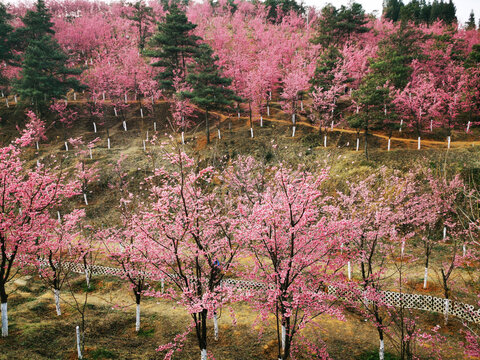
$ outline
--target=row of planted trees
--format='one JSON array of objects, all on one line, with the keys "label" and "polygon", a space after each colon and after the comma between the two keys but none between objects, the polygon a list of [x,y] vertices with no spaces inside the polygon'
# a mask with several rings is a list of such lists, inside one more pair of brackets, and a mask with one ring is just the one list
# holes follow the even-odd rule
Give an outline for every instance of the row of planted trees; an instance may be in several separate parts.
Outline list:
[{"label": "row of planted trees", "polygon": [[87,5],[82,1],[46,3],[39,0],[34,9],[23,6],[0,7],[0,22],[2,26],[2,92],[19,94],[21,103],[28,106],[33,102],[39,112],[56,99],[64,97],[68,89],[85,90],[93,116],[103,114],[101,103],[107,98],[124,121],[128,101],[146,99],[145,104],[161,99],[171,103],[172,115],[168,117],[175,130],[181,131],[204,118],[195,118],[195,107],[206,110],[205,123],[209,121],[208,112],[218,108],[229,108],[230,112],[247,113],[251,127],[273,113],[272,96],[295,123],[306,118],[323,130],[345,123],[364,132],[367,145],[369,132],[375,129],[385,131],[391,136],[393,131],[409,128],[415,131],[420,143],[422,133],[438,128],[446,129],[450,138],[453,127],[468,131],[479,122],[479,37],[477,31],[436,22],[429,26],[370,18],[357,3],[340,9],[329,6],[322,9],[308,9],[305,16],[297,11],[278,14],[276,21],[270,17],[272,8],[244,1],[184,4],[175,2],[164,4],[142,2]]},{"label": "row of planted trees", "polygon": [[[278,341],[278,359],[286,359],[301,353],[322,358],[326,356],[325,343],[304,337],[302,330],[322,314],[344,319],[345,304],[355,307],[378,330],[380,359],[384,356],[384,337],[389,337],[403,359],[415,357],[417,346],[442,340],[435,330],[422,327],[414,311],[389,306],[380,291],[394,288],[404,292],[418,276],[413,268],[419,263],[425,264],[424,287],[428,287],[428,271],[433,268],[440,275],[445,298],[451,299],[455,283],[454,276],[477,257],[478,205],[475,189],[469,190],[458,176],[450,179],[419,169],[404,174],[382,168],[366,179],[344,184],[333,190],[329,184],[329,169],[318,163],[294,167],[282,162],[269,166],[250,157],[242,157],[212,166],[193,160],[181,147],[157,143],[151,153],[154,165],[139,188],[130,183],[122,158],[115,166],[115,179],[110,185],[119,196],[118,223],[99,228],[89,225],[83,210],[72,210],[63,215],[57,213],[68,198],[81,199],[89,181],[95,181],[95,171],[84,168],[87,151],[78,139],[78,166],[74,175],[64,173],[58,159],[45,159],[30,169],[22,158],[23,147],[35,143],[35,129],[27,128],[17,141],[1,149],[0,176],[0,262],[0,292],[2,307],[2,335],[8,335],[7,286],[19,268],[34,266],[54,293],[57,315],[61,314],[62,287],[72,283],[72,263],[84,267],[87,286],[91,276],[90,266],[99,258],[117,265],[134,292],[137,307],[136,330],[140,330],[140,304],[143,296],[163,297],[180,303],[193,318],[187,332],[195,332],[202,359],[207,359],[209,322],[213,318],[217,335],[217,315],[223,307],[237,301],[248,301],[263,320],[273,319]],[[222,282],[228,277],[247,279],[266,284],[264,289],[245,291]],[[162,348],[170,358],[186,338],[184,333]],[[74,298],[74,307],[82,314],[83,332],[87,297],[82,301]],[[470,346],[474,352],[479,340],[473,330],[466,328]],[[328,293],[329,285],[336,287],[336,293]],[[162,292],[155,289],[158,282],[162,282]],[[338,296],[344,294],[345,300],[340,303]]]}]

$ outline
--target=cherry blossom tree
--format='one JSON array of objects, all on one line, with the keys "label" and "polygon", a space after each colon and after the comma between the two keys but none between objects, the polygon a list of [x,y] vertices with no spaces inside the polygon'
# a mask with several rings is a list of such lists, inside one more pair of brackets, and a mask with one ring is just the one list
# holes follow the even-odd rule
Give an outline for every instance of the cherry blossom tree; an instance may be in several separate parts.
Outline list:
[{"label": "cherry blossom tree", "polygon": [[83,256],[83,252],[78,250],[83,247],[78,244],[81,238],[78,224],[84,221],[85,211],[76,209],[62,217],[58,211],[58,220],[51,219],[50,222],[56,222],[56,224],[49,224],[48,229],[44,236],[37,241],[34,246],[37,258],[33,264],[38,270],[41,279],[54,293],[56,312],[57,316],[61,316],[60,297],[60,293],[64,284],[72,275],[72,265],[82,262]]},{"label": "cherry blossom tree", "polygon": [[49,169],[42,165],[29,170],[21,158],[21,149],[11,144],[0,149],[0,190],[3,195],[0,200],[0,295],[2,315],[2,336],[8,336],[8,327],[7,304],[8,295],[6,291],[6,286],[16,273],[13,269],[14,264],[22,266],[30,256],[35,256],[34,252],[36,239],[44,235],[51,224],[49,210],[61,203],[62,199],[77,194],[77,189],[75,185],[67,181],[65,174],[56,175],[54,169]]},{"label": "cherry blossom tree", "polygon": [[[194,161],[179,149],[177,153],[164,152],[165,167],[155,170],[155,175],[147,179],[151,187],[150,199],[141,212],[142,215],[137,224],[137,233],[143,235],[144,260],[154,267],[159,277],[163,277],[172,285],[164,293],[151,291],[146,294],[174,299],[188,311],[192,318],[202,360],[207,360],[207,320],[215,315],[216,311],[234,297],[234,290],[221,282],[224,276],[234,268],[234,262],[240,248],[234,237],[236,218],[235,213],[230,210],[230,200],[215,190],[214,179],[220,177],[212,167],[199,169]],[[175,344],[171,343],[159,348],[159,350],[167,350],[166,359],[170,358],[176,349]]]},{"label": "cherry blossom tree", "polygon": [[[260,194],[244,193],[240,211],[245,220],[243,221],[242,236],[246,247],[255,261],[253,265],[248,267],[247,274],[250,278],[270,285],[253,295],[251,300],[265,321],[270,313],[275,316],[278,342],[278,359],[289,359],[295,347],[295,339],[308,323],[321,314],[328,314],[342,318],[341,311],[331,304],[333,297],[324,291],[327,284],[335,283],[337,279],[337,271],[344,266],[342,257],[336,256],[337,250],[345,239],[347,223],[343,221],[338,222],[328,219],[329,210],[325,207],[325,197],[319,189],[320,185],[327,177],[327,172],[323,171],[318,174],[312,174],[304,170],[291,170],[282,166],[271,168],[273,175]],[[326,349],[310,344],[318,351],[317,356],[324,356]]]}]

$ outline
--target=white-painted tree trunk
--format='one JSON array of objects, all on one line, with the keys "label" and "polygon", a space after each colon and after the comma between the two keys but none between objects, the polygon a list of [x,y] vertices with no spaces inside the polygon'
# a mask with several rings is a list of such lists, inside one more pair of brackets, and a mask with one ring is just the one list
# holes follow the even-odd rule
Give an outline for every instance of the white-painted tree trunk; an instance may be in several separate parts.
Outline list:
[{"label": "white-painted tree trunk", "polygon": [[359,138],[357,138],[356,143],[356,151],[359,151]]},{"label": "white-painted tree trunk", "polygon": [[61,316],[60,299],[60,290],[58,289],[54,289],[54,292],[55,304],[57,316]]},{"label": "white-painted tree trunk", "polygon": [[301,102],[301,111],[305,110],[304,109],[304,105],[302,100]]},{"label": "white-painted tree trunk", "polygon": [[428,276],[428,269],[429,268],[425,267],[424,277],[424,281],[423,288],[425,289],[427,288]]},{"label": "white-painted tree trunk", "polygon": [[88,290],[90,287],[90,279],[89,272],[88,268],[85,268],[85,276]]},{"label": "white-painted tree trunk", "polygon": [[292,116],[292,123],[295,124],[295,113],[293,113]]},{"label": "white-painted tree trunk", "polygon": [[90,159],[93,159],[92,153],[92,149],[90,146],[89,151],[89,155]]},{"label": "white-painted tree trunk", "polygon": [[466,255],[466,246],[464,243],[462,247],[463,249],[463,257],[467,256]]},{"label": "white-painted tree trunk", "polygon": [[331,124],[331,130],[333,130],[334,125],[334,121],[332,121]]},{"label": "white-painted tree trunk", "polygon": [[127,126],[125,121],[123,121],[123,125],[124,131],[127,131]]},{"label": "white-painted tree trunk", "polygon": [[207,351],[206,349],[202,349],[201,352],[201,360],[207,360]]},{"label": "white-painted tree trunk", "polygon": [[57,211],[57,214],[58,222],[61,223],[61,215],[59,211]]},{"label": "white-painted tree trunk", "polygon": [[445,240],[447,235],[447,229],[444,225],[443,232],[443,240]]},{"label": "white-painted tree trunk", "polygon": [[267,106],[267,116],[270,116],[270,108],[271,107]]},{"label": "white-painted tree trunk", "polygon": [[239,120],[240,118],[240,112],[237,112],[237,116]]},{"label": "white-painted tree trunk", "polygon": [[282,351],[286,350],[285,349],[286,343],[286,329],[284,325],[282,325],[281,330],[281,343]]},{"label": "white-painted tree trunk", "polygon": [[402,130],[403,123],[403,119],[401,119],[400,124],[399,132],[403,131]]},{"label": "white-painted tree trunk", "polygon": [[104,93],[103,91],[102,96],[103,101],[105,101],[106,97],[105,99],[105,91]]},{"label": "white-painted tree trunk", "polygon": [[144,109],[140,108],[140,112],[141,118],[144,118],[143,110]]},{"label": "white-painted tree trunk", "polygon": [[295,136],[296,127],[294,125],[292,128],[292,137],[296,137]]},{"label": "white-painted tree trunk", "polygon": [[348,261],[347,266],[348,276],[348,280],[351,280],[351,263],[352,262]]},{"label": "white-painted tree trunk", "polygon": [[162,277],[161,282],[161,292],[164,293],[164,280]]},{"label": "white-painted tree trunk", "polygon": [[1,92],[1,96],[3,99],[4,95],[3,91],[1,91]]},{"label": "white-painted tree trunk", "polygon": [[65,150],[68,151],[69,150],[68,147],[68,143],[67,142],[63,143],[65,144]]},{"label": "white-painted tree trunk", "polygon": [[184,136],[184,132],[181,133],[182,144],[185,144]]},{"label": "white-painted tree trunk", "polygon": [[39,150],[39,144],[37,140],[36,143],[36,149]]},{"label": "white-painted tree trunk", "polygon": [[272,93],[273,92],[269,91],[269,100],[272,100]]},{"label": "white-painted tree trunk", "polygon": [[146,136],[146,141],[149,141],[149,133],[147,129]]},{"label": "white-painted tree trunk", "polygon": [[76,337],[77,351],[78,359],[83,359],[82,353],[81,350],[80,331],[80,330],[79,326],[76,326]]},{"label": "white-painted tree trunk", "polygon": [[447,148],[450,149],[451,142],[451,138],[449,135],[447,138],[447,145],[448,143]]},{"label": "white-painted tree trunk", "polygon": [[128,101],[127,97],[127,93],[125,93],[125,103],[129,102]]},{"label": "white-painted tree trunk", "polygon": [[40,164],[39,160],[36,160],[37,167],[40,167]]},{"label": "white-painted tree trunk", "polygon": [[109,150],[111,147],[110,138],[107,138],[107,146]]},{"label": "white-painted tree trunk", "polygon": [[85,205],[89,206],[88,205],[87,194],[85,193],[83,194]]},{"label": "white-painted tree trunk", "polygon": [[430,131],[433,132],[433,120],[431,120],[430,123]]},{"label": "white-painted tree trunk", "polygon": [[136,304],[136,321],[135,330],[137,333],[140,329],[140,304]]},{"label": "white-painted tree trunk", "polygon": [[114,113],[117,118],[118,115],[117,110],[115,106],[114,108]]},{"label": "white-painted tree trunk", "polygon": [[218,139],[221,139],[221,134],[220,129],[217,129],[218,135]]},{"label": "white-painted tree trunk", "polygon": [[9,105],[8,98],[5,98],[6,102],[7,109],[8,107],[9,109]]},{"label": "white-painted tree trunk", "polygon": [[215,341],[218,341],[219,333],[218,325],[218,321],[216,311],[213,316],[214,326],[214,335]]},{"label": "white-painted tree trunk", "polygon": [[401,248],[401,256],[403,259],[405,247],[405,241],[402,241]]},{"label": "white-painted tree trunk", "polygon": [[8,316],[7,303],[1,303],[1,310],[2,328],[2,337],[7,337],[8,335]]},{"label": "white-painted tree trunk", "polygon": [[260,126],[263,127],[263,118],[261,115],[260,120]]},{"label": "white-painted tree trunk", "polygon": [[384,360],[384,341],[382,340],[380,340],[379,351],[379,360]]},{"label": "white-painted tree trunk", "polygon": [[146,151],[146,147],[145,140],[141,140],[143,141],[143,149],[145,153]]},{"label": "white-painted tree trunk", "polygon": [[251,138],[253,138],[254,137],[253,132],[253,128],[250,128]]},{"label": "white-painted tree trunk", "polygon": [[94,123],[93,121],[94,133],[97,133],[97,129],[95,121]]},{"label": "white-painted tree trunk", "polygon": [[157,129],[157,124],[158,123],[154,122],[154,130],[156,133]]},{"label": "white-painted tree trunk", "polygon": [[66,98],[64,101],[66,106],[68,106],[68,101]]},{"label": "white-painted tree trunk", "polygon": [[328,136],[324,135],[324,147],[327,147],[327,137]]},{"label": "white-painted tree trunk", "polygon": [[444,312],[444,324],[447,325],[448,323],[449,310],[450,306],[450,301],[449,299],[445,299],[444,301],[445,305]]},{"label": "white-painted tree trunk", "polygon": [[471,122],[469,121],[468,120],[466,132],[468,133],[470,128]]},{"label": "white-painted tree trunk", "polygon": [[77,99],[76,92],[74,92],[73,96],[74,94],[74,101],[78,100]]},{"label": "white-painted tree trunk", "polygon": [[388,146],[387,151],[390,151],[391,145],[391,140],[389,137],[388,142]]}]

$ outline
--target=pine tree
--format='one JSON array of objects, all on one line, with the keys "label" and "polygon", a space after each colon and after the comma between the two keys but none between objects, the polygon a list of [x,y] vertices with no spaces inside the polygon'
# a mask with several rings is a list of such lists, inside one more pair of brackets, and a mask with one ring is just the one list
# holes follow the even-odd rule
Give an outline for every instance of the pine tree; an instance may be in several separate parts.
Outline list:
[{"label": "pine tree", "polygon": [[353,2],[347,7],[342,5],[338,10],[331,4],[325,6],[322,10],[322,15],[318,21],[318,31],[316,36],[313,40],[313,43],[322,44],[325,48],[333,44],[337,45],[349,40],[353,35],[368,32],[369,28],[367,27],[368,19],[365,14],[364,10],[360,4]]},{"label": "pine tree", "polygon": [[22,20],[24,26],[19,28],[15,32],[15,38],[23,47],[23,51],[31,41],[40,39],[44,35],[53,35],[56,33],[53,29],[54,24],[51,20],[52,15],[49,12],[44,0],[38,0],[35,6],[35,10],[28,10]]},{"label": "pine tree", "polygon": [[388,87],[385,87],[384,77],[379,73],[370,73],[364,79],[359,89],[353,92],[353,98],[357,104],[361,105],[364,111],[352,115],[347,118],[349,125],[353,128],[364,130],[364,148],[366,159],[369,160],[368,149],[368,138],[370,129],[374,127],[379,127],[382,122],[385,118],[384,107],[390,104],[391,100],[389,96],[389,91]]},{"label": "pine tree", "polygon": [[209,111],[213,109],[227,107],[233,105],[234,101],[240,102],[242,99],[235,95],[233,91],[227,88],[231,83],[231,79],[222,77],[219,69],[216,63],[218,60],[218,56],[214,56],[212,48],[206,44],[201,44],[194,58],[194,62],[191,67],[189,75],[187,77],[187,82],[192,86],[192,91],[182,93],[183,96],[190,98],[193,103],[205,110],[205,114],[207,143],[210,143],[209,118]]},{"label": "pine tree", "polygon": [[401,10],[404,6],[402,0],[387,0],[384,2],[383,11],[383,16],[387,19],[391,20],[395,22],[399,20],[400,18],[400,14]]},{"label": "pine tree", "polygon": [[473,9],[470,14],[469,19],[466,25],[466,29],[469,30],[475,30],[476,28],[475,17]]},{"label": "pine tree", "polygon": [[[13,27],[8,22],[13,18],[7,11],[6,5],[0,3],[0,63],[11,64],[14,58],[12,50],[12,41]],[[0,85],[7,85],[7,80],[3,73],[0,73]]]},{"label": "pine tree", "polygon": [[140,52],[143,52],[146,44],[147,37],[150,35],[148,31],[148,25],[156,21],[153,15],[153,9],[145,4],[143,1],[138,1],[134,4],[131,4],[134,12],[130,15],[125,16],[131,20],[135,22],[138,30],[138,45]]},{"label": "pine tree", "polygon": [[183,78],[186,76],[186,69],[187,61],[194,55],[198,47],[197,41],[201,38],[192,34],[192,32],[197,26],[188,20],[186,14],[176,4],[172,4],[169,8],[169,12],[166,16],[164,21],[158,25],[158,29],[150,41],[150,49],[145,53],[149,56],[159,60],[151,65],[162,68],[162,72],[156,78],[159,83],[160,88],[169,92],[174,92],[173,81],[175,74]]},{"label": "pine tree", "polygon": [[58,98],[65,95],[69,89],[79,90],[81,86],[77,79],[70,76],[82,73],[82,69],[69,68],[65,65],[68,63],[68,57],[53,37],[54,31],[52,28],[51,15],[46,8],[43,0],[38,0],[36,7],[38,13],[28,10],[23,20],[25,27],[18,30],[18,34],[31,36],[31,38],[22,37],[26,42],[26,46],[21,64],[22,68],[19,80],[14,84],[15,88],[23,101],[27,104],[31,102],[35,104],[37,111],[43,111],[52,98]]}]

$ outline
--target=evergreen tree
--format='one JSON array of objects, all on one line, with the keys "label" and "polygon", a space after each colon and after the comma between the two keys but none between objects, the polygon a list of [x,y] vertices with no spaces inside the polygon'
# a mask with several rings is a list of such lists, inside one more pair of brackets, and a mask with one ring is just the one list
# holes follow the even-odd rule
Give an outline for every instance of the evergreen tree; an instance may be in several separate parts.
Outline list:
[{"label": "evergreen tree", "polygon": [[386,0],[383,5],[383,16],[387,19],[391,20],[395,22],[399,20],[400,18],[400,14],[401,10],[404,6],[402,0]]},{"label": "evergreen tree", "polygon": [[475,30],[476,28],[475,17],[473,9],[470,14],[469,19],[466,25],[466,29],[469,30]]},{"label": "evergreen tree", "polygon": [[342,59],[342,55],[339,49],[332,45],[325,49],[322,53],[318,58],[314,76],[311,80],[312,87],[316,86],[324,88],[326,90],[330,89],[333,78],[332,71]]},{"label": "evergreen tree", "polygon": [[22,50],[25,50],[29,43],[34,40],[38,40],[45,35],[54,35],[53,24],[51,20],[52,15],[49,12],[44,0],[38,0],[35,6],[35,10],[28,10],[22,20],[24,26],[19,28],[15,32],[15,39],[19,42],[22,47]]},{"label": "evergreen tree", "polygon": [[302,15],[305,11],[303,4],[298,4],[296,0],[267,0],[263,3],[268,10],[267,19],[273,22],[281,22],[284,16],[292,11]]},{"label": "evergreen tree", "polygon": [[150,7],[145,5],[144,1],[138,1],[130,6],[134,7],[133,8],[133,14],[125,16],[129,19],[135,22],[138,29],[138,45],[140,52],[143,52],[146,44],[147,37],[150,35],[148,31],[148,25],[155,21],[153,14],[153,9]]},{"label": "evergreen tree", "polygon": [[404,88],[408,82],[412,70],[410,65],[413,60],[422,57],[422,52],[419,45],[423,40],[423,35],[418,29],[403,22],[397,31],[393,33],[384,40],[379,43],[379,47],[376,58],[371,62],[370,67],[371,71],[382,78],[381,83],[383,84],[387,81],[399,89]]},{"label": "evergreen tree", "polygon": [[[8,22],[13,18],[7,11],[6,5],[0,3],[0,63],[11,64],[14,58],[12,50],[12,41],[13,27]],[[6,77],[0,71],[0,85],[6,85],[7,81]]]},{"label": "evergreen tree", "polygon": [[467,68],[475,68],[480,66],[480,44],[477,44],[473,45],[472,50],[468,56],[464,63],[464,67]]},{"label": "evergreen tree", "polygon": [[354,2],[347,7],[342,5],[338,10],[332,5],[325,6],[322,10],[322,15],[318,22],[318,29],[317,36],[313,39],[313,43],[321,44],[325,47],[332,45],[338,45],[350,39],[353,35],[367,32],[370,30],[366,25],[368,21],[364,10],[360,4]]},{"label": "evergreen tree", "polygon": [[350,126],[359,130],[363,128],[364,134],[364,148],[366,159],[369,160],[368,149],[368,141],[369,131],[375,127],[380,127],[385,118],[384,107],[391,103],[391,99],[389,97],[389,90],[383,82],[383,77],[377,73],[371,73],[366,76],[358,90],[354,91],[352,95],[356,103],[362,106],[363,111],[350,115],[347,119]]},{"label": "evergreen tree", "polygon": [[23,101],[27,104],[31,102],[35,104],[37,111],[42,111],[52,98],[58,98],[65,95],[69,89],[74,89],[79,90],[81,86],[77,79],[70,75],[80,75],[82,69],[67,68],[68,57],[53,37],[54,32],[52,28],[51,14],[47,11],[43,0],[38,0],[35,8],[40,12],[37,14],[33,11],[28,11],[23,19],[25,27],[18,30],[18,34],[36,34],[28,39],[21,64],[22,68],[19,80],[14,84],[15,88]]},{"label": "evergreen tree", "polygon": [[176,74],[183,78],[186,76],[186,68],[187,62],[196,52],[198,48],[197,42],[200,38],[191,33],[197,26],[188,20],[186,14],[175,3],[169,7],[169,12],[166,16],[164,21],[158,25],[158,29],[150,41],[150,49],[145,53],[149,56],[159,60],[151,65],[157,67],[163,68],[157,78],[160,88],[169,92],[174,92],[173,79]]},{"label": "evergreen tree", "polygon": [[201,44],[193,60],[194,61],[190,68],[190,72],[187,78],[187,82],[192,86],[192,91],[182,93],[183,96],[190,98],[193,103],[205,110],[205,114],[207,143],[210,143],[209,118],[209,111],[216,108],[221,108],[231,106],[235,101],[239,102],[242,99],[235,95],[233,91],[227,88],[231,83],[231,79],[222,77],[219,69],[216,63],[218,60],[218,56],[214,56],[212,48],[206,44]]}]

